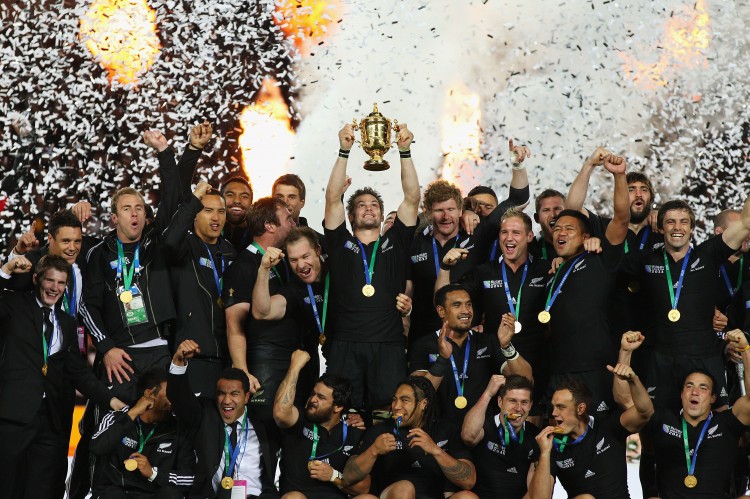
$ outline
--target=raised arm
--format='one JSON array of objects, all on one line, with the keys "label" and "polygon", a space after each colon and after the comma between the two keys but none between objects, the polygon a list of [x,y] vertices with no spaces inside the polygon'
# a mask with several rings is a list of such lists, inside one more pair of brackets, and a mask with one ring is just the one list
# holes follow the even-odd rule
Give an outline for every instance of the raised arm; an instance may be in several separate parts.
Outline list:
[{"label": "raised arm", "polygon": [[294,403],[299,375],[301,371],[310,359],[310,355],[303,350],[295,350],[292,354],[289,368],[276,393],[273,408],[273,418],[279,428],[290,428],[299,420],[299,412]]},{"label": "raised arm", "polygon": [[440,270],[437,276],[434,288],[434,293],[439,289],[446,285],[450,284],[450,271],[460,260],[464,260],[468,257],[469,251],[463,248],[451,248],[443,258],[439,265]]},{"label": "raised arm", "polygon": [[354,144],[354,131],[351,124],[347,124],[338,132],[340,147],[339,154],[330,175],[325,194],[325,210],[324,227],[329,230],[333,230],[339,227],[345,220],[345,212],[342,193],[345,191],[349,181],[346,172],[349,152]]},{"label": "raised arm", "polygon": [[247,374],[250,381],[250,393],[253,394],[260,388],[260,384],[256,377],[250,374],[247,364],[247,342],[244,331],[244,324],[250,314],[250,304],[246,302],[239,302],[225,309],[227,338],[228,348],[232,362],[233,367],[243,370]]},{"label": "raised arm", "polygon": [[609,151],[602,147],[597,147],[590,157],[586,159],[579,172],[570,187],[565,203],[565,208],[579,211],[588,216],[588,212],[584,207],[591,176],[596,167],[602,165],[605,157],[609,155]]},{"label": "raised arm", "polygon": [[721,236],[724,242],[733,249],[739,249],[744,241],[750,233],[750,196],[745,200],[739,220],[733,223],[723,232]]},{"label": "raised arm", "polygon": [[416,170],[410,154],[410,147],[414,137],[413,133],[409,131],[406,124],[399,124],[398,129],[397,144],[401,158],[401,183],[404,197],[397,210],[397,216],[408,228],[416,224],[420,198],[420,193],[419,182]]},{"label": "raised arm", "polygon": [[532,156],[529,147],[518,145],[514,145],[513,139],[509,139],[509,149],[513,157],[512,175],[509,196],[507,200],[512,206],[520,207],[528,204],[530,196],[527,170],[524,164],[525,159]]},{"label": "raised arm", "polygon": [[750,390],[747,389],[750,387],[750,347],[748,344],[747,338],[741,330],[736,329],[727,333],[726,340],[736,345],[735,350],[741,352],[742,360],[742,364],[744,368],[744,376],[743,380],[746,392],[746,395],[737,400],[732,409],[733,413],[740,421],[743,425],[750,425]]},{"label": "raised arm", "polygon": [[516,318],[511,313],[507,313],[502,316],[501,323],[498,329],[497,334],[501,349],[501,353],[505,360],[504,367],[502,374],[506,375],[515,374],[525,377],[533,381],[533,374],[532,369],[528,361],[517,352],[511,341],[514,335]]},{"label": "raised arm", "polygon": [[638,377],[628,365],[618,364],[614,367],[607,365],[607,369],[620,379],[627,382],[630,392],[630,396],[633,401],[633,406],[625,410],[620,417],[620,422],[623,427],[632,433],[636,433],[644,427],[654,413],[654,408],[650,396]]},{"label": "raised arm", "polygon": [[201,198],[212,189],[208,183],[201,181],[196,187],[192,194],[184,203],[180,205],[163,234],[163,240],[164,246],[174,258],[181,260],[189,256],[186,240],[187,233],[193,228],[195,217],[200,213],[203,208]]},{"label": "raised arm", "polygon": [[484,425],[488,407],[495,398],[498,391],[505,383],[505,376],[493,374],[486,388],[474,406],[469,410],[465,416],[461,432],[461,437],[463,441],[467,446],[472,448],[479,444],[484,436]]},{"label": "raised arm", "polygon": [[629,196],[627,186],[626,173],[626,163],[624,158],[619,156],[609,155],[604,160],[604,166],[614,177],[614,215],[612,221],[607,227],[605,235],[610,244],[615,245],[622,244],[626,238],[630,219],[629,202]]},{"label": "raised arm", "polygon": [[280,249],[272,247],[268,247],[262,258],[261,263],[258,269],[258,274],[254,285],[252,297],[252,313],[254,318],[260,320],[278,320],[284,317],[287,303],[285,297],[279,294],[271,296],[269,288],[269,281],[271,269],[283,259],[284,255]]},{"label": "raised arm", "polygon": [[[621,343],[617,363],[623,365],[630,366],[633,351],[637,349],[643,342],[646,338],[639,332],[629,331],[624,333],[621,339]],[[617,376],[614,376],[613,387],[613,396],[616,403],[624,410],[633,406],[633,402],[629,386],[627,381]]]},{"label": "raised arm", "polygon": [[200,346],[194,340],[184,340],[177,348],[173,356],[169,371],[167,386],[167,396],[172,404],[174,413],[181,422],[187,426],[194,429],[200,426],[202,418],[202,408],[196,397],[190,389],[189,383],[186,374],[187,367],[189,359],[200,353]]},{"label": "raised arm", "polygon": [[452,333],[444,321],[438,339],[438,348],[439,354],[435,362],[428,371],[415,371],[411,375],[423,376],[430,380],[435,390],[438,390],[443,378],[449,373],[451,369],[450,358],[453,351],[453,347],[451,342],[447,341],[447,338],[450,338]]}]

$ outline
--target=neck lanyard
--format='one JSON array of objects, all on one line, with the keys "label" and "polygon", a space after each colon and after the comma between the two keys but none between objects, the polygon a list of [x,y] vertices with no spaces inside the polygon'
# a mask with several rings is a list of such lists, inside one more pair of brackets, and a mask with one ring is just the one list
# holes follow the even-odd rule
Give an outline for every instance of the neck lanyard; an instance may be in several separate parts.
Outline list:
[{"label": "neck lanyard", "polygon": [[397,439],[402,439],[402,438],[399,432],[403,420],[403,416],[398,416],[395,421],[395,426],[392,430]]},{"label": "neck lanyard", "polygon": [[689,476],[694,476],[694,472],[697,460],[698,451],[706,432],[712,418],[712,413],[710,413],[707,419],[704,423],[700,434],[693,453],[692,459],[691,459],[688,439],[687,424],[683,415],[682,419],[682,434],[687,467]]},{"label": "neck lanyard", "polygon": [[[553,445],[561,454],[565,448],[568,443],[569,436],[565,435],[562,439],[553,438]],[[579,443],[587,434],[590,428],[587,423],[585,432],[574,440],[575,441],[570,442],[570,445],[574,445]]]},{"label": "neck lanyard", "polygon": [[451,363],[457,390],[459,397],[462,397],[464,392],[464,387],[468,365],[469,355],[470,351],[470,347],[471,333],[469,332],[467,336],[464,354],[463,371],[460,377],[459,376],[453,353],[451,354],[450,359]]},{"label": "neck lanyard", "polygon": [[557,270],[551,284],[544,311],[549,312],[561,290],[572,270],[575,266],[587,253],[582,253],[575,258],[571,263],[557,287],[555,289],[555,284],[561,270],[567,262],[563,263]]},{"label": "neck lanyard", "polygon": [[204,242],[204,244],[208,253],[216,285],[217,287],[218,295],[220,298],[222,294],[223,284],[223,277],[225,266],[225,258],[223,254],[221,254],[221,276],[219,276],[216,263],[213,254],[209,245]]},{"label": "neck lanyard", "polygon": [[241,430],[244,434],[243,441],[244,445],[240,445],[239,437],[237,442],[237,446],[233,448],[230,439],[229,433],[225,432],[224,458],[225,460],[225,476],[232,477],[234,472],[237,459],[240,447],[246,447],[248,436],[247,426],[248,426],[247,412],[245,412]]},{"label": "neck lanyard", "polygon": [[[645,246],[648,236],[650,232],[650,228],[651,227],[647,226],[643,229],[643,235],[640,242],[638,249],[640,251],[642,251]],[[629,245],[626,237],[624,251],[627,254],[629,251]]]},{"label": "neck lanyard", "polygon": [[323,300],[323,309],[322,314],[319,314],[311,284],[307,284],[307,288],[311,306],[320,335],[324,334],[326,322],[329,292],[330,274],[327,272],[325,280],[325,286]]},{"label": "neck lanyard", "polygon": [[675,293],[667,253],[665,248],[663,255],[665,266],[665,271],[667,278],[668,286],[673,310],[676,310],[679,300],[684,277],[692,248],[692,246],[690,246],[684,258],[677,285],[677,289]]},{"label": "neck lanyard", "polygon": [[334,454],[340,451],[344,446],[346,442],[347,438],[348,430],[348,426],[345,421],[341,420],[340,424],[343,424],[342,433],[343,433],[342,442],[340,446],[333,451],[320,456],[316,457],[317,452],[317,448],[319,440],[318,429],[318,425],[314,423],[313,434],[313,443],[310,457],[309,457],[308,461],[321,460]]},{"label": "neck lanyard", "polygon": [[527,258],[524,267],[521,281],[515,301],[515,308],[512,301],[514,301],[511,295],[510,288],[508,281],[505,261],[501,258],[501,266],[503,279],[503,283],[508,305],[509,311],[513,312],[518,321],[521,301],[522,290],[527,274],[529,263],[528,256]]},{"label": "neck lanyard", "polygon": [[47,361],[50,354],[51,348],[54,341],[56,318],[54,312],[54,310],[50,310],[50,321],[52,324],[52,331],[50,335],[50,342],[48,343],[44,330],[48,325],[43,313],[43,328],[42,332],[43,350],[43,366],[42,371],[44,376],[46,376],[48,367],[47,366]]},{"label": "neck lanyard", "polygon": [[498,246],[499,244],[497,239],[493,241],[492,249],[491,247],[489,262],[490,261],[491,262],[495,260],[497,254]]},{"label": "neck lanyard", "polygon": [[66,286],[62,303],[64,311],[75,318],[77,309],[76,292],[77,287],[76,280],[76,265],[74,264],[71,268],[72,285],[72,289],[70,293],[68,291]]},{"label": "neck lanyard", "polygon": [[129,269],[125,261],[123,245],[119,239],[117,239],[118,256],[116,274],[117,281],[122,282],[125,291],[130,291],[134,275],[137,277],[140,273],[140,260],[139,255],[140,241],[136,245],[132,264]]},{"label": "neck lanyard", "polygon": [[[365,248],[362,242],[357,239],[357,242],[360,247],[364,270],[366,283],[367,285],[371,285],[372,276],[374,272],[376,257],[380,242],[380,236],[379,236],[374,246],[370,260],[369,265],[368,264],[366,256]],[[433,242],[434,245],[434,239]]]},{"label": "neck lanyard", "polygon": [[546,241],[544,238],[544,236],[541,237],[542,243],[542,258],[543,260],[547,260],[547,248]]},{"label": "neck lanyard", "polygon": [[[512,426],[504,415],[503,415],[501,419],[501,423],[498,429],[501,443],[504,442],[504,447],[508,447],[511,439],[512,440],[520,445],[523,443],[525,428],[525,422],[517,436]],[[504,425],[507,429],[507,431],[503,431]]]},{"label": "neck lanyard", "polygon": [[139,440],[139,444],[137,452],[140,453],[142,452],[144,447],[147,442],[151,437],[155,431],[157,426],[156,423],[154,426],[146,437],[144,438],[142,431],[140,419],[138,417],[137,430]]},{"label": "neck lanyard", "polygon": [[744,259],[744,255],[741,255],[740,260],[739,271],[737,279],[737,285],[733,287],[730,280],[724,264],[721,265],[720,270],[725,283],[727,288],[729,292],[730,297],[734,297],[741,287],[742,282]]},{"label": "neck lanyard", "polygon": [[[252,244],[260,253],[263,257],[265,255],[265,251],[258,243],[254,242]],[[279,272],[276,267],[277,266],[273,266],[272,268],[271,266],[271,271],[275,274],[281,283],[283,283],[281,276]]]},{"label": "neck lanyard", "polygon": [[[434,261],[436,276],[439,275],[440,267],[440,261],[438,255],[437,245],[434,235],[432,238],[432,245]],[[459,241],[460,233],[458,233],[455,238],[454,243],[452,248],[456,247]]]}]

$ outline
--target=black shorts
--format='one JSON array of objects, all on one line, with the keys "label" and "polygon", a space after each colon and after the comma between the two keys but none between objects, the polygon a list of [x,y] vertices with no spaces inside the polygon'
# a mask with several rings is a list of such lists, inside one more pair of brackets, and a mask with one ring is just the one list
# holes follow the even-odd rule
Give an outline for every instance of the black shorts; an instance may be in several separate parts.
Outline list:
[{"label": "black shorts", "polygon": [[688,373],[694,370],[704,370],[711,374],[716,384],[714,391],[717,397],[714,407],[720,407],[728,404],[728,398],[726,376],[723,360],[721,354],[706,358],[695,358],[669,355],[655,350],[652,354],[645,385],[656,407],[677,411],[682,410],[681,395],[684,380]]},{"label": "black shorts", "polygon": [[[169,367],[171,356],[167,345],[162,345],[158,346],[148,347],[143,348],[125,347],[124,349],[132,360],[128,362],[135,372],[129,373],[130,381],[123,379],[123,383],[118,383],[115,377],[112,378],[112,383],[108,382],[106,371],[102,362],[99,366],[99,378],[110,388],[112,396],[118,398],[128,405],[134,405],[141,396],[137,393],[137,385],[140,374],[152,368],[161,368],[166,371]],[[105,415],[110,409],[110,407],[102,408]]]},{"label": "black shorts", "polygon": [[567,377],[579,379],[587,386],[592,393],[592,407],[588,408],[588,414],[593,415],[600,413],[606,413],[616,408],[614,403],[612,391],[613,387],[613,376],[605,367],[600,370],[585,371],[572,373],[564,373],[552,374],[549,379],[543,403],[546,407],[548,411],[548,415],[551,415],[552,409],[552,397],[558,385]]},{"label": "black shorts", "polygon": [[371,409],[390,404],[399,382],[407,376],[405,347],[403,343],[367,343],[332,340],[327,353],[327,372],[350,380],[353,388],[352,397],[353,407],[358,409],[363,408]]}]

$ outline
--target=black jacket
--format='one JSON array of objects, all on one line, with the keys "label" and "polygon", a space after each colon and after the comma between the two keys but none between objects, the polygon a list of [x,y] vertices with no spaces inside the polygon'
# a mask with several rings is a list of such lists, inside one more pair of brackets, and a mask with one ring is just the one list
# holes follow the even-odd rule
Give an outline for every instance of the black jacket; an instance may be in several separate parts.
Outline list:
[{"label": "black jacket", "polygon": [[[225,438],[224,424],[214,401],[196,397],[190,390],[187,375],[177,375],[170,373],[168,377],[167,390],[168,399],[172,402],[174,412],[180,422],[196,432],[194,446],[197,460],[194,483],[189,497],[203,499],[215,496],[212,486],[212,480],[223,453]],[[276,456],[271,454],[266,428],[256,418],[248,405],[248,418],[256,432],[260,444],[261,458],[261,480],[263,493],[277,493],[274,484],[276,468]]]},{"label": "black jacket", "polygon": [[186,494],[194,479],[193,467],[195,461],[192,444],[192,434],[185,428],[181,427],[173,416],[146,430],[146,437],[152,428],[154,432],[145,444],[141,453],[148,459],[151,466],[159,468],[156,477],[152,483],[138,471],[127,471],[123,463],[134,453],[138,451],[139,437],[136,423],[127,414],[129,407],[119,411],[111,411],[102,420],[91,441],[91,452],[102,459],[96,459],[93,489],[94,495],[115,489],[131,492],[147,493],[155,493],[163,487],[176,488]]},{"label": "black jacket", "polygon": [[[191,195],[187,202],[181,205],[164,233],[164,246],[168,254],[171,281],[177,310],[176,331],[174,344],[178,345],[186,339],[192,339],[201,346],[201,357],[228,359],[225,316],[223,307],[218,304],[221,294],[217,289],[213,271],[205,265],[210,263],[207,245],[192,231],[195,216],[204,208],[199,199]],[[218,275],[222,276],[234,259],[236,254],[235,249],[228,241],[219,237],[218,249],[224,259],[224,268],[222,272],[221,256],[213,255]]]},{"label": "black jacket", "polygon": [[23,424],[28,423],[34,419],[43,403],[47,403],[47,409],[55,429],[66,434],[70,432],[76,389],[102,406],[109,406],[111,396],[107,388],[91,372],[84,357],[79,353],[75,319],[63,312],[58,303],[55,314],[62,336],[62,348],[49,357],[47,377],[41,373],[44,361],[42,336],[44,315],[37,302],[34,292],[15,293],[6,291],[0,295],[0,418]]},{"label": "black jacket", "polygon": [[[187,196],[178,170],[193,169],[202,151],[186,150],[181,159],[179,168],[175,163],[173,150],[168,148],[158,154],[161,180],[161,199],[155,222],[146,226],[140,239],[141,273],[137,282],[143,294],[144,302],[150,325],[159,326],[175,318],[175,311],[171,288],[167,261],[162,244],[162,232],[167,226],[182,200]],[[111,264],[117,260],[116,234],[114,230],[98,245],[91,250],[87,257],[87,271],[80,313],[100,355],[115,347],[123,348],[156,339],[166,334],[166,328],[127,327],[115,283],[116,270]]]}]

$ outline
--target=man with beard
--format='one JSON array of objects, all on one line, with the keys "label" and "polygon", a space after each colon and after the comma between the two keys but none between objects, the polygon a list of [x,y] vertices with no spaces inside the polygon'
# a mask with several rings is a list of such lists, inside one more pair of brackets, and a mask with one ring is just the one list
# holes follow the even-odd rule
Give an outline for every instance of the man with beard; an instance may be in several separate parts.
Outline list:
[{"label": "man with beard", "polygon": [[351,400],[351,384],[344,379],[326,373],[317,380],[301,414],[294,404],[300,373],[310,358],[309,354],[301,349],[292,353],[289,369],[276,394],[274,405],[274,418],[283,435],[280,487],[283,499],[303,499],[307,497],[319,499],[345,498],[349,494],[366,493],[369,488],[369,477],[352,486],[344,486],[342,471],[350,455],[361,439],[363,431],[346,425],[345,416]]},{"label": "man with beard", "polygon": [[[446,420],[439,419],[435,389],[425,377],[410,377],[398,384],[391,405],[393,419],[368,428],[353,456],[349,458],[344,469],[344,484],[357,483],[371,475],[372,483],[370,489],[372,495],[360,496],[368,499],[378,494],[381,499],[411,499],[427,497],[432,498],[442,497],[447,490],[470,490],[476,484],[476,471],[472,462],[470,453],[461,440],[458,429]],[[451,497],[458,498],[464,495],[459,492]]]},{"label": "man with beard", "polygon": [[536,197],[534,219],[541,227],[541,233],[529,245],[528,252],[536,258],[549,261],[553,260],[556,256],[552,239],[554,224],[559,214],[565,207],[565,196],[561,193],[553,189],[545,189]]},{"label": "man with beard", "polygon": [[497,374],[518,374],[532,379],[531,366],[516,350],[511,342],[514,334],[515,318],[510,314],[504,315],[496,332],[479,333],[471,329],[473,310],[471,298],[466,288],[459,284],[449,284],[439,289],[435,294],[436,309],[443,322],[441,330],[432,335],[423,337],[415,343],[409,353],[409,368],[413,375],[424,376],[430,380],[438,394],[438,405],[441,415],[451,421],[462,421],[468,410],[480,397],[492,375]]},{"label": "man with beard", "polygon": [[188,378],[193,391],[213,399],[217,376],[230,364],[226,335],[226,321],[221,297],[225,274],[235,257],[235,249],[221,235],[226,219],[226,211],[223,197],[206,182],[200,182],[188,200],[181,205],[164,233],[164,245],[169,255],[170,275],[177,313],[174,344],[178,344],[187,339],[192,339],[203,345],[201,354],[193,359]]},{"label": "man with beard", "polygon": [[224,198],[227,212],[227,223],[222,233],[224,238],[231,243],[233,247],[240,251],[245,248],[252,242],[252,234],[248,233],[247,216],[247,212],[253,202],[253,191],[251,186],[247,179],[234,173],[221,182],[221,193]]},{"label": "man with beard", "polygon": [[[538,448],[535,438],[539,431],[537,427],[527,421],[533,404],[531,398],[534,384],[528,379],[517,375],[505,377],[501,375],[493,375],[479,400],[466,415],[463,423],[461,435],[465,444],[473,450],[473,455],[477,470],[477,482],[472,491],[481,498],[504,499],[519,499],[527,493],[527,484],[531,479],[533,472],[532,464],[538,460]],[[500,412],[490,419],[488,409],[496,395]]]},{"label": "man with beard", "polygon": [[[716,309],[714,324],[717,332],[723,331],[737,327],[741,327],[744,321],[744,303],[741,299],[743,292],[743,283],[750,279],[750,262],[746,263],[744,257],[748,250],[748,241],[746,240],[739,249],[729,257],[728,261],[721,266],[719,283],[716,295]],[[720,212],[714,219],[714,235],[720,235],[733,223],[737,222],[741,215],[740,210],[728,209]],[[739,361],[739,357],[735,360]]]}]

